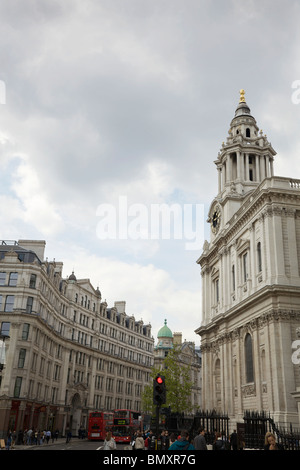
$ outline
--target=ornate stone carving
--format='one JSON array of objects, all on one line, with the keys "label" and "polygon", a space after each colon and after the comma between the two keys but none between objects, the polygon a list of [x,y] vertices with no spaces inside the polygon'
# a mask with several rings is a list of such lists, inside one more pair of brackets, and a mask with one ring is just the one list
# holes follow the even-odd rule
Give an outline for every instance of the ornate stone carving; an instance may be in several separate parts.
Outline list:
[{"label": "ornate stone carving", "polygon": [[252,384],[248,384],[241,387],[242,389],[242,395],[243,397],[256,396],[256,388],[254,383],[250,383]]}]

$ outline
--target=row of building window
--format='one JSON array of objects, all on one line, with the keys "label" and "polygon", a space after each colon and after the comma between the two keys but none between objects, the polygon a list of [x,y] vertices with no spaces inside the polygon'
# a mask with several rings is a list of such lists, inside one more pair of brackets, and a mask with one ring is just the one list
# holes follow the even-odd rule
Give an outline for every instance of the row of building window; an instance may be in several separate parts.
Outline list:
[{"label": "row of building window", "polygon": [[[111,396],[106,396],[95,394],[93,402],[94,409],[102,409],[100,408],[111,409],[118,408],[133,409],[133,405],[135,410],[140,411],[140,401],[134,401],[130,399],[125,399],[117,397],[115,399]],[[41,382],[37,383],[37,388],[36,395],[38,399],[44,399],[45,401],[49,401],[53,404],[57,404],[57,400],[59,389],[55,387],[44,386],[44,393],[42,393],[43,385]],[[23,379],[22,377],[18,376],[15,381],[14,390],[13,394],[14,398],[18,398],[21,396],[21,392]],[[34,387],[34,382],[30,380],[29,387],[29,395],[32,396]],[[66,390],[65,399],[65,405],[69,404],[68,403],[68,390]],[[84,406],[88,405],[85,401]],[[140,396],[139,392],[136,397]],[[122,393],[121,388],[119,393]],[[127,389],[130,390],[130,387]]]},{"label": "row of building window", "polygon": [[[97,345],[99,351],[121,359],[125,359],[148,367],[152,367],[152,356],[145,356],[145,355],[132,350],[127,349],[100,339]],[[36,345],[41,346],[49,355],[54,356],[54,353],[57,358],[61,358],[62,348],[59,343],[55,343],[45,334],[38,329],[36,329],[35,338],[34,340]],[[79,364],[85,365],[87,357],[88,367],[90,364],[91,356],[81,352],[76,352],[71,351],[69,359],[71,362],[73,359],[73,354],[75,354],[75,362]],[[2,335],[9,336],[10,324],[9,322],[2,322],[0,331]],[[30,325],[26,323],[23,325],[22,340],[28,340]],[[84,346],[89,346],[89,345],[85,338]],[[112,362],[110,367],[114,367]]]},{"label": "row of building window", "polygon": [[[121,341],[126,342],[127,336],[124,332],[120,332],[116,329],[101,322],[98,330],[105,335],[109,332],[110,336]],[[7,295],[5,296],[0,294],[0,310],[9,313],[13,312],[15,299],[15,295]],[[74,340],[81,344],[88,345],[93,348],[92,341],[93,337],[84,332],[79,331],[73,328],[72,331],[72,340]],[[129,344],[133,346],[137,345],[141,349],[151,352],[153,346],[149,343],[145,342],[140,339],[133,336],[129,335],[128,340]],[[79,324],[88,328],[94,330],[95,320],[89,321],[90,319],[85,314],[79,313]],[[26,303],[25,313],[30,314],[34,312],[33,308],[34,298],[28,295]],[[65,323],[59,322],[56,328],[56,331],[63,336],[65,332]],[[73,321],[76,321],[78,312],[74,311]],[[41,307],[42,311],[42,318],[43,316],[44,307]],[[48,319],[48,313],[46,317]]]},{"label": "row of building window", "polygon": [[[128,395],[135,395],[136,397],[140,397],[142,392],[142,385],[131,382],[125,382],[119,379],[115,380],[114,378],[95,375],[94,386],[96,391],[114,392],[114,388],[116,385],[116,393],[121,394],[125,392]],[[30,380],[29,385],[29,390],[28,395],[33,397],[35,382],[37,387],[36,394],[37,398],[47,400],[49,399],[49,385],[33,381],[35,380]],[[70,384],[71,380],[71,373],[73,377],[74,383],[85,383],[86,387],[90,387],[90,375],[88,372],[85,378],[85,372],[76,369],[72,374],[72,369],[68,369],[67,384]],[[17,376],[15,381],[14,394],[14,398],[19,398],[21,394],[21,389],[23,377]],[[27,350],[22,349],[21,348],[19,355],[18,367],[23,369]],[[56,364],[53,369],[53,380],[58,381],[61,379],[61,367]],[[52,364],[48,362],[47,378],[50,379],[49,371]],[[44,385],[44,396],[42,396],[42,385]],[[53,403],[55,403],[54,397],[52,397]],[[41,368],[43,364],[41,361]]]},{"label": "row of building window", "polygon": [[[13,272],[9,273],[5,272],[0,272],[0,286],[16,287],[18,280],[18,272]],[[83,308],[90,309],[91,301],[87,297],[87,295],[81,296],[81,300],[80,304]],[[48,292],[47,296],[52,298],[50,299],[53,300],[54,293],[47,288],[47,284],[43,281],[41,284],[41,291],[44,295],[47,291]],[[29,282],[29,288],[35,289],[37,284],[37,278],[36,274],[31,274]],[[64,315],[66,311],[67,307],[63,302],[61,305],[61,313]],[[75,294],[75,303],[78,303],[79,298],[79,294]],[[96,303],[92,302],[93,309],[92,307],[93,312],[97,311],[96,310]],[[56,297],[56,304],[61,301]]]},{"label": "row of building window", "polygon": [[94,409],[104,409],[108,410],[117,409],[133,409],[137,411],[140,411],[141,406],[140,401],[137,401],[129,399],[123,399],[118,397],[114,399],[113,397],[109,396],[103,396],[103,394],[99,394],[101,395],[95,395],[94,398],[94,403],[93,405]]},{"label": "row of building window", "polygon": [[[96,349],[105,353],[132,361],[147,365],[151,367],[152,361],[150,357],[129,349],[102,339],[97,338],[82,331],[78,331],[73,328],[70,339],[84,346]],[[142,341],[138,341],[138,346],[145,351],[149,352],[151,355],[152,348],[152,344],[147,343],[144,345]],[[64,336],[65,328],[65,324],[59,323],[58,333]],[[31,313],[30,307],[32,306],[31,297],[28,296],[26,313]],[[13,310],[10,310],[13,300],[13,299],[5,304],[8,309],[4,312],[10,312]],[[132,341],[129,342],[131,346],[135,346],[136,342],[134,338],[130,337]],[[1,296],[0,297],[0,311],[1,309]],[[36,337],[36,343],[38,343],[38,339]],[[15,296],[6,296],[10,298]],[[37,330],[37,335],[39,331]]]},{"label": "row of building window", "polygon": [[[7,280],[7,273],[5,272],[0,272],[0,286],[4,286],[15,287],[17,286],[18,277],[18,273],[17,272],[13,272],[9,273],[8,278],[8,283]],[[35,274],[31,274],[30,278],[29,287],[31,288],[35,288],[36,286],[36,279],[37,279]]]}]

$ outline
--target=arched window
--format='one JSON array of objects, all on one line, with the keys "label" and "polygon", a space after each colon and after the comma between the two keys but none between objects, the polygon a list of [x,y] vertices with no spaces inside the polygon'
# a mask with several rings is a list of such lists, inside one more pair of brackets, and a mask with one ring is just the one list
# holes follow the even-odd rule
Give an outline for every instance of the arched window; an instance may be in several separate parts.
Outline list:
[{"label": "arched window", "polygon": [[262,270],[262,261],[261,248],[261,244],[262,243],[258,242],[257,247],[257,260],[258,272],[261,272]]},{"label": "arched window", "polygon": [[246,128],[246,137],[250,137],[250,128]]},{"label": "arched window", "polygon": [[251,336],[248,332],[245,338],[245,358],[246,378],[246,382],[249,383],[254,381],[253,363],[252,344],[252,340]]}]

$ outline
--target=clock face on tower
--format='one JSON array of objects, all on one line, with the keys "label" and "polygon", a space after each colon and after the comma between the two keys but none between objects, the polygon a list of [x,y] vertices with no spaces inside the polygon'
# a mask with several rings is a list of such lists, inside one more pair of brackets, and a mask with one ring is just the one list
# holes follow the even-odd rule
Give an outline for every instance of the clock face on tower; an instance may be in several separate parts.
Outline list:
[{"label": "clock face on tower", "polygon": [[216,208],[213,213],[211,220],[211,224],[212,232],[215,233],[218,231],[220,224],[221,218],[221,214],[219,208]]}]

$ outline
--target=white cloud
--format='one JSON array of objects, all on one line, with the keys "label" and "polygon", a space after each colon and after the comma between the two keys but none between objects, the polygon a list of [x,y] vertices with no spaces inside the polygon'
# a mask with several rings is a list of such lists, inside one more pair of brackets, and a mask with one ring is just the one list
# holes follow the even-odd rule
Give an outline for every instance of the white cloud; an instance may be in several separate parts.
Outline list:
[{"label": "white cloud", "polygon": [[[209,205],[217,190],[217,173],[214,163],[222,143],[225,139],[238,102],[240,88],[245,88],[247,104],[276,151],[275,174],[300,175],[299,158],[299,106],[291,104],[292,82],[300,78],[298,54],[300,43],[298,23],[299,2],[290,0],[289,8],[281,1],[192,0],[188,1],[106,0],[27,1],[25,6],[10,0],[3,0],[0,5],[0,25],[2,33],[0,79],[6,84],[6,105],[1,105],[0,122],[0,219],[2,236],[13,238],[45,238],[55,258],[63,261],[71,270],[74,263],[80,277],[95,275],[104,282],[103,295],[115,300],[126,300],[129,311],[147,318],[157,318],[157,327],[167,318],[171,329],[179,331],[188,339],[201,320],[199,271],[194,264],[200,253],[188,253],[173,241],[126,240],[98,241],[96,208],[103,203],[118,204],[119,196],[126,196],[129,204],[188,203]],[[73,253],[84,250],[75,263]]]},{"label": "white cloud", "polygon": [[[18,213],[27,224],[30,224],[46,236],[58,235],[64,229],[63,220],[58,213],[58,209],[49,201],[45,195],[37,174],[32,166],[26,161],[22,161],[17,168],[16,172],[13,176],[13,180],[12,187],[19,201],[14,201],[14,206],[19,208]],[[22,210],[19,209],[21,205]]]},{"label": "white cloud", "polygon": [[199,314],[201,299],[200,291],[191,291],[174,280],[168,272],[151,264],[129,263],[117,259],[101,257],[91,253],[81,246],[60,244],[59,250],[57,246],[51,247],[57,261],[60,254],[63,258],[65,277],[69,276],[73,270],[78,278],[88,278],[94,287],[99,287],[102,294],[102,299],[106,300],[109,306],[113,306],[115,301],[126,300],[126,314],[135,316],[136,320],[142,319],[146,323],[152,323],[152,333],[155,338],[158,331],[163,324],[165,317],[168,321],[168,325],[174,331],[182,331],[184,338],[192,338],[197,344],[201,340],[193,332],[199,325],[201,321]]}]

